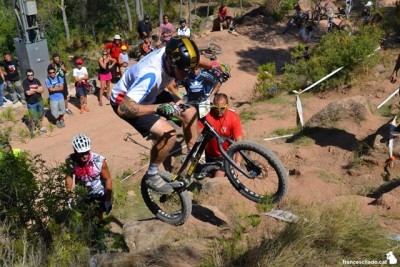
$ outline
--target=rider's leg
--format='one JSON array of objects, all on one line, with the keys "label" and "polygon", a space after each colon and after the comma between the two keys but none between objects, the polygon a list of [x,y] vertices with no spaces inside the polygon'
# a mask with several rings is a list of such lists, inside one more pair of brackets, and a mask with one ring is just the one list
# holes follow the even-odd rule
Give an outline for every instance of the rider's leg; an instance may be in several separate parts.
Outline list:
[{"label": "rider's leg", "polygon": [[177,116],[181,121],[185,140],[188,150],[192,148],[196,141],[198,137],[198,122],[196,109],[194,107],[188,108],[190,109],[185,110],[181,116]]},{"label": "rider's leg", "polygon": [[175,143],[176,139],[176,131],[165,119],[160,119],[151,127],[150,132],[152,134],[157,138],[151,150],[150,157],[150,163],[153,163],[157,165],[161,164],[165,160]]}]

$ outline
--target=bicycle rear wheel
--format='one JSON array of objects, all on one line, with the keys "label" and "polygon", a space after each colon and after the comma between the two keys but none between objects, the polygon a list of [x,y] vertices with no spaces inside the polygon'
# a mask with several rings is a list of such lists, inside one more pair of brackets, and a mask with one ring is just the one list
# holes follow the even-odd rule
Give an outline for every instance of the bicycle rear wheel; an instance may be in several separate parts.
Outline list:
[{"label": "bicycle rear wheel", "polygon": [[[185,190],[180,192],[176,192],[166,195],[158,193],[149,188],[146,184],[144,177],[141,182],[141,193],[143,198],[146,205],[149,209],[157,218],[166,223],[173,225],[180,225],[184,224],[190,215],[192,210],[192,206],[191,199],[189,193]],[[166,171],[160,170],[159,173],[160,175],[165,181],[170,182],[173,180],[173,175]]]},{"label": "bicycle rear wheel", "polygon": [[237,159],[237,155],[240,155],[240,164],[238,164],[250,177],[250,179],[238,171],[226,160],[224,161],[226,175],[233,186],[245,197],[255,202],[260,202],[266,200],[276,203],[286,195],[288,190],[288,184],[287,171],[281,162],[272,151],[256,143],[249,141],[241,141],[230,146],[227,153],[233,160]]},{"label": "bicycle rear wheel", "polygon": [[208,49],[212,51],[215,54],[221,54],[222,52],[222,48],[218,45],[215,43],[210,42],[208,45]]}]

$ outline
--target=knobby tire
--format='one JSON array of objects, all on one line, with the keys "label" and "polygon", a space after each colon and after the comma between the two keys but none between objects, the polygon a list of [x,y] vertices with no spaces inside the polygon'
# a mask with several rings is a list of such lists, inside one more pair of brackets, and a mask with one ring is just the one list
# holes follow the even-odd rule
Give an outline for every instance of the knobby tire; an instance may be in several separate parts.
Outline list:
[{"label": "knobby tire", "polygon": [[250,200],[257,202],[261,202],[265,200],[275,203],[279,201],[287,194],[288,188],[288,182],[287,171],[281,162],[274,153],[267,148],[250,141],[242,141],[232,144],[228,149],[227,153],[231,159],[235,160],[234,155],[240,152],[248,156],[252,163],[246,163],[244,159],[241,160],[240,167],[248,173],[253,173],[255,177],[249,178],[245,177],[242,173],[240,173],[225,159],[225,171],[231,184],[232,184],[237,191]]},{"label": "knobby tire", "polygon": [[218,45],[214,43],[212,43],[212,42],[208,44],[208,49],[214,53],[215,54],[221,54],[222,52],[222,48]]},{"label": "knobby tire", "polygon": [[[191,214],[192,209],[192,205],[191,198],[188,191],[184,190],[180,192],[175,192],[168,195],[163,195],[156,192],[149,188],[146,184],[144,177],[141,182],[141,193],[143,198],[146,205],[149,209],[157,218],[166,223],[173,225],[181,225],[185,223]],[[173,180],[173,175],[167,171],[161,170],[159,172],[160,175],[165,181],[170,182]]]}]

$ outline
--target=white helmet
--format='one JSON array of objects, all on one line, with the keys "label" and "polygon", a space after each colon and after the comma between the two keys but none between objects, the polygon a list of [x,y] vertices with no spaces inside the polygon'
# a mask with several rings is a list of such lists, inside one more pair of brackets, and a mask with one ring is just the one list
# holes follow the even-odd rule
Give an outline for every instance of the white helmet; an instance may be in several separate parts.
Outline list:
[{"label": "white helmet", "polygon": [[91,148],[91,142],[90,138],[83,134],[79,134],[75,136],[74,136],[72,141],[72,145],[75,151],[79,153],[83,153],[89,151]]},{"label": "white helmet", "polygon": [[368,1],[365,6],[368,7],[373,5],[372,2],[373,1]]}]

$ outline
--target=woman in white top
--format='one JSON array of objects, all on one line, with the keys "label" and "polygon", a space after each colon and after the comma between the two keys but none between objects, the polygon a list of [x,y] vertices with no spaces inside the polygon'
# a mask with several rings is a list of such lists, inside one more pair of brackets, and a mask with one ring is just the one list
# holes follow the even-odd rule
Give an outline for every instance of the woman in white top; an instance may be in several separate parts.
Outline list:
[{"label": "woman in white top", "polygon": [[190,38],[191,33],[189,28],[186,25],[186,20],[185,18],[181,18],[179,24],[180,22],[180,27],[177,28],[177,34],[178,36],[182,36]]}]

